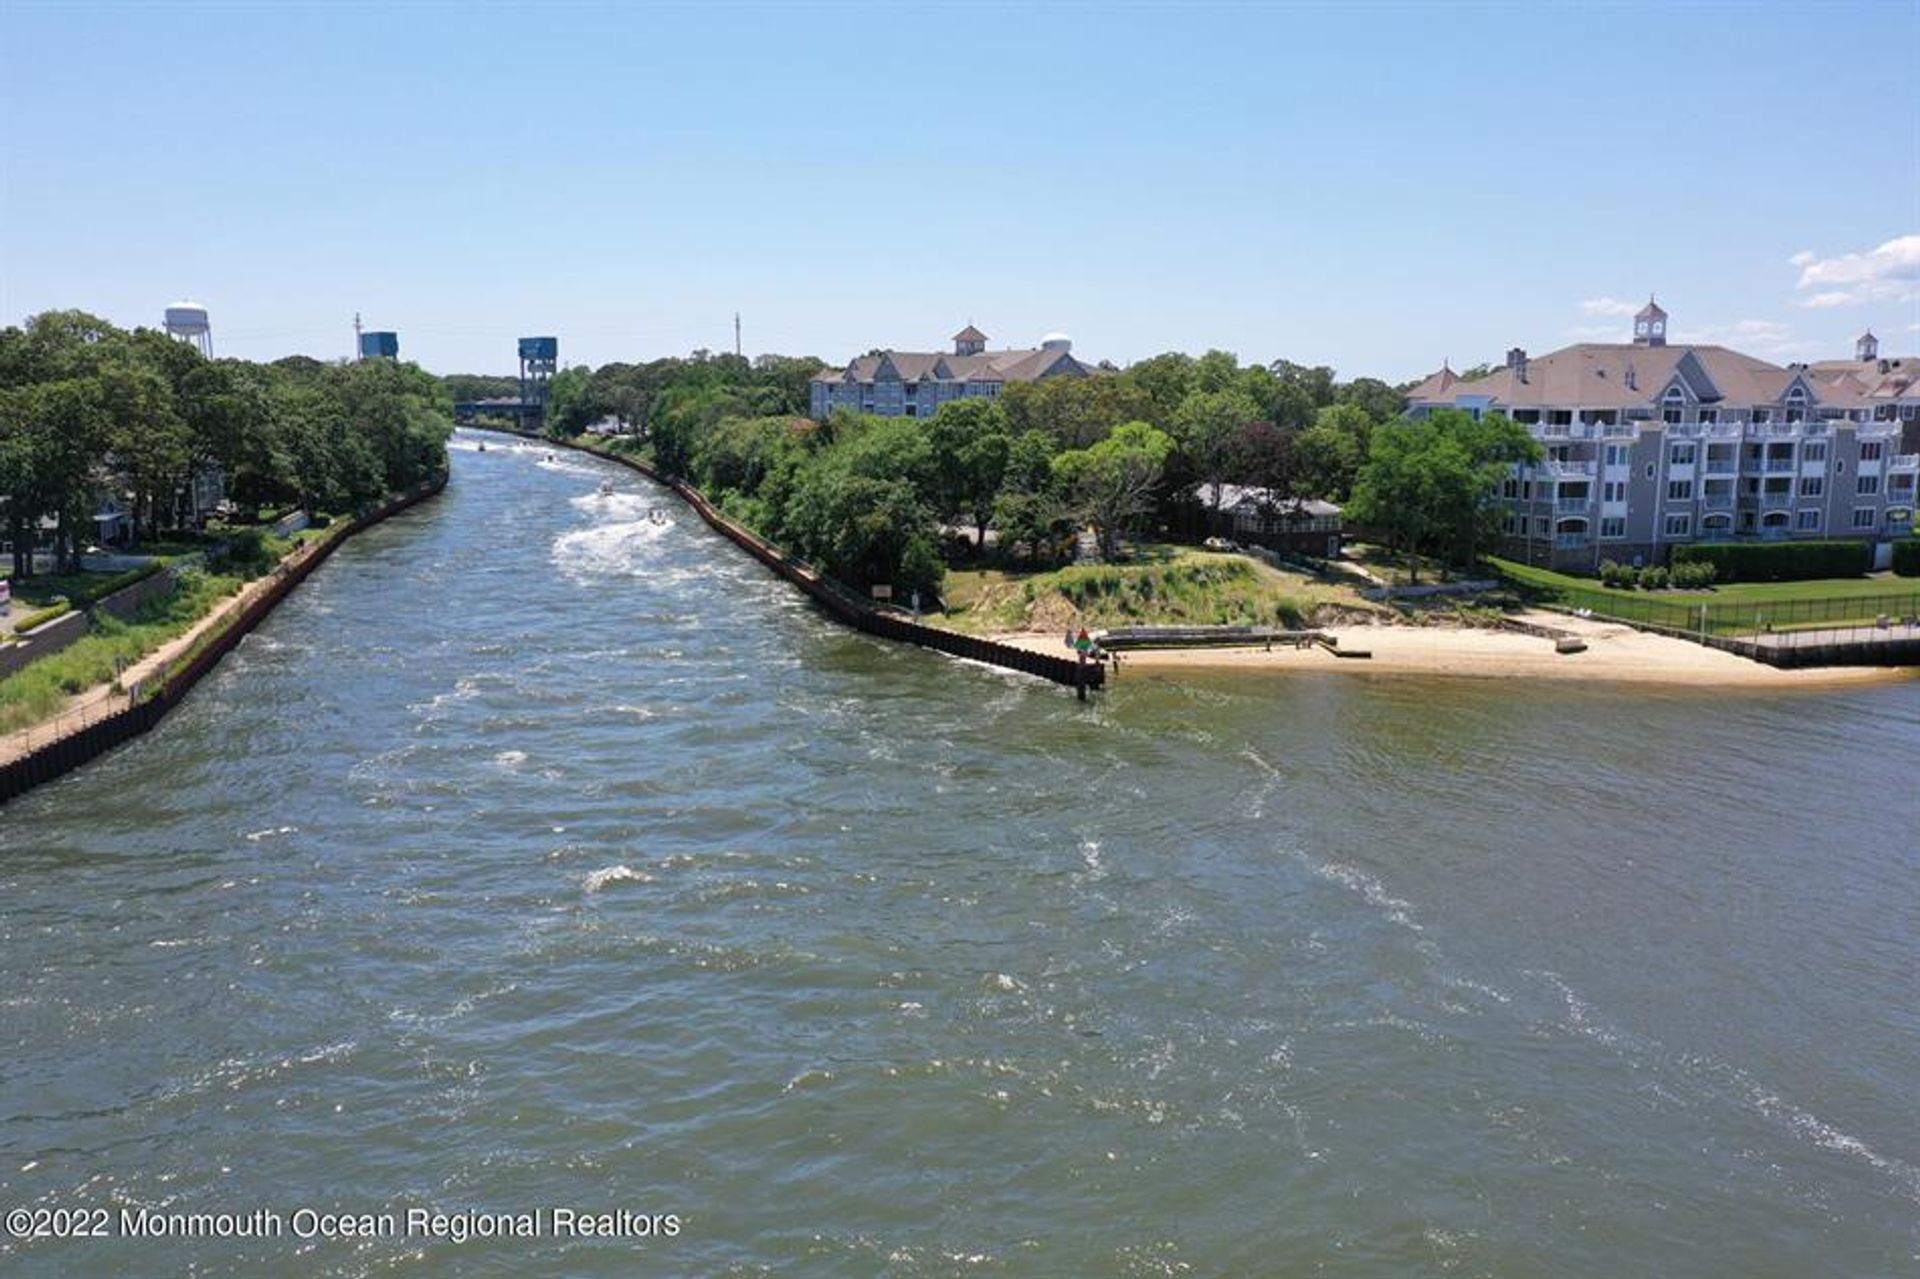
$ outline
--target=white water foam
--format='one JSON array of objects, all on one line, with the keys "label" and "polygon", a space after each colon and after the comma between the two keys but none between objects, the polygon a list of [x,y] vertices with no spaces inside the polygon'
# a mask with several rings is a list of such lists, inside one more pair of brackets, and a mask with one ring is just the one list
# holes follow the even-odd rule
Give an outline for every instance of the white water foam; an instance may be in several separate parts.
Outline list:
[{"label": "white water foam", "polygon": [[597,893],[610,884],[621,882],[652,883],[654,877],[642,871],[637,871],[627,865],[621,864],[595,870],[585,877],[582,886],[584,893]]},{"label": "white water foam", "polygon": [[563,533],[554,541],[551,557],[555,565],[575,580],[609,576],[638,576],[645,572],[656,558],[659,545],[674,526],[647,519],[604,524]]}]

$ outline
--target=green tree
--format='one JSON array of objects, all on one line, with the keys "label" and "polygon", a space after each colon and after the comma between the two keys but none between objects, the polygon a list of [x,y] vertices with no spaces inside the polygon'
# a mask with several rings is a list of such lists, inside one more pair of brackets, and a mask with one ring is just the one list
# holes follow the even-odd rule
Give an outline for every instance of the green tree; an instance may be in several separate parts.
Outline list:
[{"label": "green tree", "polygon": [[1360,468],[1369,454],[1373,423],[1358,406],[1336,404],[1319,409],[1312,425],[1302,432],[1297,441],[1303,490],[1307,495],[1334,501],[1344,501],[1350,493]]},{"label": "green tree", "polygon": [[1190,463],[1191,473],[1202,484],[1202,498],[1209,511],[1210,525],[1217,525],[1222,485],[1244,478],[1247,467],[1247,426],[1260,418],[1260,407],[1245,391],[1231,389],[1220,391],[1197,391],[1182,402],[1173,419],[1173,435]]},{"label": "green tree", "polygon": [[978,397],[947,401],[926,424],[932,452],[934,501],[942,520],[965,516],[975,525],[977,550],[985,554],[987,529],[1006,478],[1013,447],[1004,412],[995,401]]},{"label": "green tree", "polygon": [[1083,448],[1103,438],[1116,424],[1142,417],[1151,404],[1142,389],[1127,378],[1103,374],[1084,378],[1056,376],[1036,382],[1008,384],[1000,399],[1011,431],[1043,430],[1053,437],[1059,448]]},{"label": "green tree", "polygon": [[1095,527],[1104,555],[1118,555],[1120,535],[1154,507],[1155,490],[1175,446],[1173,438],[1146,422],[1130,422],[1115,428],[1107,438],[1087,448],[1063,452],[1053,459],[1052,468],[1073,502],[1074,509]]},{"label": "green tree", "polygon": [[1384,422],[1399,416],[1405,403],[1405,397],[1400,391],[1378,379],[1361,377],[1334,387],[1334,403],[1342,405],[1351,405],[1360,409],[1374,423]]},{"label": "green tree", "polygon": [[1347,513],[1350,522],[1381,530],[1391,549],[1408,556],[1412,580],[1417,580],[1422,555],[1470,565],[1496,516],[1498,487],[1516,463],[1537,459],[1541,450],[1524,428],[1497,414],[1477,422],[1466,412],[1446,409],[1424,419],[1403,419],[1380,426],[1373,434],[1370,456],[1360,472]]}]

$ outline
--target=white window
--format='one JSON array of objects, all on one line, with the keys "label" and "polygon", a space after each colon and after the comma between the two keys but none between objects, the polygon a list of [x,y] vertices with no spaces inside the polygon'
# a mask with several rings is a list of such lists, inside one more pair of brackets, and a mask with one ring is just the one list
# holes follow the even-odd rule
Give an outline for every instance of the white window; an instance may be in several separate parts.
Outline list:
[{"label": "white window", "polygon": [[1697,413],[1697,420],[1703,424],[1717,424],[1717,410],[1710,408],[1700,408]]},{"label": "white window", "polygon": [[1876,521],[1876,508],[1870,507],[1856,507],[1853,512],[1852,526],[1857,529],[1863,529],[1872,528]]},{"label": "white window", "polygon": [[1670,453],[1670,464],[1677,466],[1689,466],[1694,464],[1696,459],[1696,446],[1692,443],[1681,443],[1671,446]]},{"label": "white window", "polygon": [[1817,531],[1821,526],[1821,511],[1816,508],[1798,510],[1796,517],[1796,528],[1802,531]]},{"label": "white window", "polygon": [[1755,424],[1767,424],[1770,420],[1770,410],[1765,408],[1757,408],[1753,410],[1751,420]]},{"label": "white window", "polygon": [[1817,498],[1823,496],[1824,482],[1824,477],[1813,476],[1800,478],[1799,487],[1799,495],[1804,498]]},{"label": "white window", "polygon": [[1803,445],[1802,456],[1803,462],[1825,462],[1827,454],[1827,444],[1823,441],[1810,441]]},{"label": "white window", "polygon": [[1626,534],[1626,519],[1622,516],[1602,517],[1600,524],[1600,537],[1604,539],[1623,539]]},{"label": "white window", "polygon": [[1861,442],[1859,449],[1859,460],[1863,462],[1879,461],[1882,457],[1883,443],[1879,441]]},{"label": "white window", "polygon": [[1673,480],[1668,483],[1667,496],[1668,501],[1688,501],[1692,499],[1693,493],[1693,480]]},{"label": "white window", "polygon": [[1603,486],[1602,501],[1609,503],[1618,503],[1626,501],[1627,489],[1627,483],[1623,481],[1604,481]]},{"label": "white window", "polygon": [[1859,495],[1874,495],[1879,492],[1880,484],[1880,476],[1876,474],[1862,474],[1857,477],[1856,490]]},{"label": "white window", "polygon": [[1625,466],[1629,464],[1629,446],[1618,444],[1610,444],[1605,446],[1605,465],[1612,467]]},{"label": "white window", "polygon": [[1664,529],[1667,536],[1674,537],[1682,537],[1690,535],[1691,529],[1691,514],[1673,514],[1666,517]]}]

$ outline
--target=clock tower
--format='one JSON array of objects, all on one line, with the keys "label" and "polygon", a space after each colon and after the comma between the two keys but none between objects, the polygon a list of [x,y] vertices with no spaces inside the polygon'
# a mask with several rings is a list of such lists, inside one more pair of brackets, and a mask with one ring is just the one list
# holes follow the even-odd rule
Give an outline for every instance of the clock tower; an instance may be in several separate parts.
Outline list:
[{"label": "clock tower", "polygon": [[1667,323],[1668,315],[1650,298],[1649,303],[1637,313],[1634,319],[1634,344],[1639,346],[1660,347],[1666,344]]}]

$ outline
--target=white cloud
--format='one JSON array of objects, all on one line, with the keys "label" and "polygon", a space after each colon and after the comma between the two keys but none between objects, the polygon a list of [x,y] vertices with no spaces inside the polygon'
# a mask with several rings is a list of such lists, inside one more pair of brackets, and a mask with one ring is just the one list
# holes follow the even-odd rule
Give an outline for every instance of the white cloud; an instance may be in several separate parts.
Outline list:
[{"label": "white cloud", "polygon": [[1636,304],[1605,296],[1582,301],[1579,306],[1583,312],[1590,315],[1627,317],[1636,314],[1640,307]]},{"label": "white cloud", "polygon": [[1920,300],[1920,233],[1898,236],[1865,253],[1848,253],[1824,259],[1806,250],[1788,260],[1802,269],[1797,287],[1802,290],[1827,287],[1800,302],[1803,307],[1818,308],[1876,302],[1906,303]]}]

